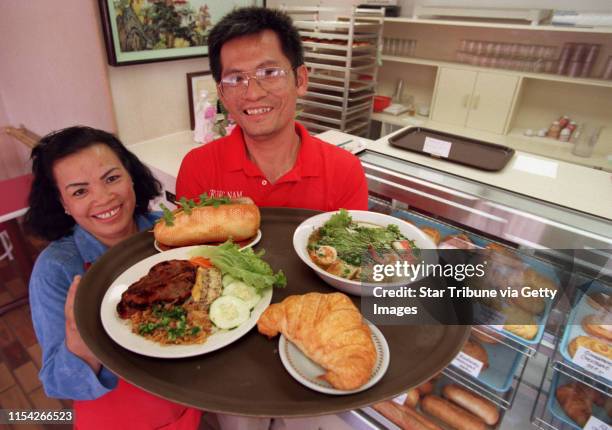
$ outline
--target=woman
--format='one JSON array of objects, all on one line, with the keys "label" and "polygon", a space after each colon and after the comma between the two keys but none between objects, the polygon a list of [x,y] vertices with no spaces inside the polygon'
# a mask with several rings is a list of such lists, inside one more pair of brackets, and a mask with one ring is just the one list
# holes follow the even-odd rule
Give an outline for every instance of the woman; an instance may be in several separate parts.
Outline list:
[{"label": "woman", "polygon": [[44,356],[39,376],[48,396],[74,399],[75,427],[82,429],[153,429],[196,429],[200,420],[200,412],[156,397],[125,382],[103,367],[80,337],[75,325],[73,304],[80,277],[107,249],[139,231],[151,229],[157,216],[148,211],[149,201],[160,193],[160,184],[146,167],[111,134],[88,127],[71,127],[46,135],[32,151],[34,181],[29,198],[30,208],[26,215],[26,223],[34,233],[52,242],[38,257],[32,273],[29,288],[33,323]]}]

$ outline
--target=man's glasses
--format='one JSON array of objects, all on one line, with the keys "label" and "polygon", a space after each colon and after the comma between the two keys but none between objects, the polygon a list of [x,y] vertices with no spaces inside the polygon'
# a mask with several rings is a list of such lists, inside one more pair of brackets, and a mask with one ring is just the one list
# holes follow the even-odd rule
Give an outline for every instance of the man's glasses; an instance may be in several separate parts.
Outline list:
[{"label": "man's glasses", "polygon": [[229,74],[223,77],[219,83],[219,87],[223,95],[227,97],[232,97],[243,96],[247,91],[250,80],[254,78],[263,89],[270,92],[281,90],[285,88],[289,71],[279,67],[266,67],[259,68],[251,72],[237,72]]}]

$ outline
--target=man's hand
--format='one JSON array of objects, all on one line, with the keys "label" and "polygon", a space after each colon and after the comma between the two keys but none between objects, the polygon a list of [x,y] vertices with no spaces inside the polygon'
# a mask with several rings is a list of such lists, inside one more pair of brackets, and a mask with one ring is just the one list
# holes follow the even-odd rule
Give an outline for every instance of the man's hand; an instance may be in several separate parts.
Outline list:
[{"label": "man's hand", "polygon": [[86,345],[78,332],[74,316],[74,302],[77,289],[82,276],[76,275],[73,280],[68,292],[65,304],[65,315],[66,345],[68,350],[86,362],[96,374],[100,371],[101,364]]}]

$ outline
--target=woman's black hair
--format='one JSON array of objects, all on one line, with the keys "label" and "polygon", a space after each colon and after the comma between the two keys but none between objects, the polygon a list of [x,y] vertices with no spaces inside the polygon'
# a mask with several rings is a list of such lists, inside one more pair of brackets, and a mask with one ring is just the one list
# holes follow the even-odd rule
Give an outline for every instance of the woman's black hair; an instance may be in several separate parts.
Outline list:
[{"label": "woman's black hair", "polygon": [[56,240],[71,233],[76,220],[65,213],[53,172],[55,162],[70,155],[97,144],[103,144],[107,146],[114,152],[130,175],[133,182],[136,199],[135,215],[147,214],[150,201],[161,193],[161,185],[148,168],[133,154],[112,133],[85,126],[74,126],[53,132],[43,137],[31,152],[32,170],[34,178],[28,200],[29,208],[25,216],[25,222],[28,229],[38,236],[51,241]]},{"label": "woman's black hair", "polygon": [[279,10],[260,7],[245,7],[236,9],[223,17],[212,29],[208,37],[209,61],[213,77],[216,82],[220,82],[222,76],[221,55],[222,46],[227,42],[235,38],[259,33],[265,30],[272,30],[277,34],[284,54],[290,62],[294,71],[304,63],[303,49],[299,33],[289,16],[285,13]]}]

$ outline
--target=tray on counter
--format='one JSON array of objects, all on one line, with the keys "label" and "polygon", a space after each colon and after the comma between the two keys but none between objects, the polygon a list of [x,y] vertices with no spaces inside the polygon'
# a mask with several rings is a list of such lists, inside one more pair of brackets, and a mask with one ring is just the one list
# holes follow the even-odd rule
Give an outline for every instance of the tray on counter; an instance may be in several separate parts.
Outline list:
[{"label": "tray on counter", "polygon": [[[269,340],[254,329],[239,340],[224,348],[202,356],[178,359],[157,359],[130,352],[113,342],[103,329],[100,317],[100,307],[104,294],[115,278],[137,262],[157,252],[153,245],[153,235],[149,232],[142,232],[112,248],[91,267],[83,278],[75,300],[75,317],[81,337],[105,367],[129,382],[147,391],[176,402],[209,411],[237,415],[275,417],[295,417],[331,414],[358,408],[399,394],[440,372],[457,354],[469,334],[469,326],[380,326],[390,348],[390,366],[381,381],[366,391],[346,396],[329,396],[309,389],[293,379],[283,367],[278,352],[278,338]],[[276,270],[282,269],[288,280],[286,288],[274,290],[272,302],[278,302],[290,295],[311,292],[329,293],[337,291],[322,281],[294,252],[291,238],[296,227],[304,220],[319,212],[297,209],[261,208],[263,238],[256,248],[266,250],[265,259]],[[352,298],[359,307],[359,297]]]},{"label": "tray on counter", "polygon": [[[466,137],[455,135],[421,127],[412,127],[391,136],[387,141],[393,146],[437,158],[487,171],[500,171],[505,167],[514,154],[514,149],[504,146]],[[427,148],[438,148],[433,153]],[[445,151],[449,151],[446,156]]]}]

